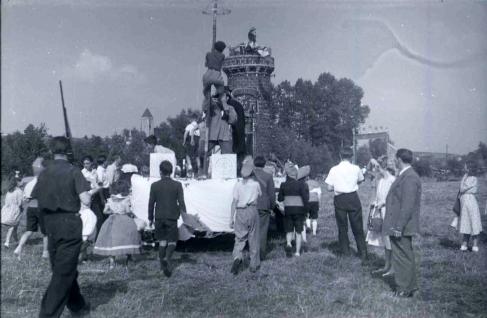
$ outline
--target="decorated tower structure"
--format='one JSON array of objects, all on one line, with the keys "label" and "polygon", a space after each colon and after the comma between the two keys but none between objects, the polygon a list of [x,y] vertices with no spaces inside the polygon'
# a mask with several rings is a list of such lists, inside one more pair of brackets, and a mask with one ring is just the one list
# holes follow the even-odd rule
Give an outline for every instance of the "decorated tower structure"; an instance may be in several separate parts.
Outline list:
[{"label": "decorated tower structure", "polygon": [[234,97],[240,101],[244,108],[246,120],[246,135],[247,153],[254,155],[266,155],[266,149],[269,149],[269,145],[272,137],[270,129],[271,121],[269,110],[272,88],[270,79],[274,69],[274,58],[272,57],[270,48],[265,47],[261,47],[256,44],[255,30],[253,27],[248,34],[249,40],[248,44],[243,43],[235,47],[229,47],[229,53],[224,62],[222,68],[226,75],[228,80],[228,85],[232,91]]}]

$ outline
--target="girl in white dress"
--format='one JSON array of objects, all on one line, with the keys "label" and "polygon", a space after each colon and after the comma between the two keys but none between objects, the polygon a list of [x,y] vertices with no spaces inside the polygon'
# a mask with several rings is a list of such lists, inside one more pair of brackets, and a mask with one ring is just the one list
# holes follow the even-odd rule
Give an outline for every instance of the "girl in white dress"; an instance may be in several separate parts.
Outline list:
[{"label": "girl in white dress", "polygon": [[16,178],[10,178],[8,186],[8,191],[5,197],[5,203],[1,210],[1,224],[8,227],[6,238],[4,245],[6,248],[10,248],[10,240],[14,231],[17,231],[17,228],[20,221],[21,211],[22,213],[21,207],[23,200],[23,192],[20,188],[20,179]]},{"label": "girl in white dress", "polygon": [[[375,201],[372,203],[371,212],[376,211],[380,211],[381,218],[384,219],[386,211],[385,205],[386,203],[386,198],[393,182],[395,181],[394,170],[387,167],[387,158],[382,159],[377,167],[380,179],[378,181]],[[390,240],[388,236],[384,236],[381,232],[375,232],[368,229],[366,240],[370,246],[385,247],[385,267],[373,272],[375,274],[384,274],[387,276],[392,274],[391,265],[391,260],[392,256]]]},{"label": "girl in white dress", "polygon": [[479,207],[475,195],[478,191],[477,179],[475,176],[478,170],[475,163],[471,162],[467,162],[465,166],[466,173],[462,179],[460,186],[460,204],[461,208],[458,228],[460,233],[463,234],[463,242],[460,249],[462,251],[467,251],[470,237],[472,240],[472,252],[479,252],[478,243],[478,236],[482,230],[482,226]]}]

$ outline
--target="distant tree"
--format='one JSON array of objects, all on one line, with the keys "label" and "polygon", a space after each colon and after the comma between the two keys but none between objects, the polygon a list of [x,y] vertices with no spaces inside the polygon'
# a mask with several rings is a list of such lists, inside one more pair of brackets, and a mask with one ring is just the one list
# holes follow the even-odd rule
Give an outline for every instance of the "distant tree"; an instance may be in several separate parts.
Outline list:
[{"label": "distant tree", "polygon": [[413,167],[420,177],[431,177],[432,175],[432,170],[430,161],[427,159],[419,159],[421,160],[417,160],[413,163]]},{"label": "distant tree", "polygon": [[380,157],[380,156],[387,155],[387,141],[381,138],[377,138],[375,139],[369,140],[369,148],[371,156],[376,159]]},{"label": "distant tree", "polygon": [[276,86],[273,91],[271,105],[272,122],[277,126],[284,128],[289,135],[292,130],[295,139],[304,140],[314,146],[326,145],[334,158],[338,158],[339,149],[343,145],[352,145],[353,131],[359,124],[364,122],[370,111],[368,107],[361,104],[363,93],[362,89],[355,85],[353,81],[346,79],[337,80],[334,76],[328,73],[324,73],[319,76],[318,80],[314,83],[300,79],[297,80],[294,86],[289,82],[285,81]]},{"label": "distant tree", "polygon": [[38,128],[31,124],[24,129],[23,133],[18,131],[2,137],[2,143],[1,147],[2,153],[2,160],[1,164],[2,174],[8,175],[10,173],[15,169],[19,169],[24,174],[32,174],[32,170],[31,165],[37,156],[45,156],[48,152],[46,141],[48,136],[47,129],[43,123]]},{"label": "distant tree", "polygon": [[360,167],[367,166],[370,161],[370,160],[372,157],[368,146],[367,145],[363,145],[357,149],[357,153],[356,162]]},{"label": "distant tree", "polygon": [[457,177],[459,177],[463,175],[464,164],[463,160],[451,159],[450,158],[447,162],[447,168],[450,172],[452,174]]}]

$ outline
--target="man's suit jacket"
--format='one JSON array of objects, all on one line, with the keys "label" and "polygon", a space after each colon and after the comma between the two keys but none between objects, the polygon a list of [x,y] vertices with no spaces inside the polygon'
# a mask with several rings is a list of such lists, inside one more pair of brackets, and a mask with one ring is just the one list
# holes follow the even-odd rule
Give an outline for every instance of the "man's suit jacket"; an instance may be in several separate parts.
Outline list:
[{"label": "man's suit jacket", "polygon": [[232,130],[231,125],[237,121],[237,115],[234,108],[227,105],[225,101],[223,104],[223,109],[228,112],[229,117],[227,121],[223,119],[220,111],[215,111],[215,114],[211,118],[209,129],[209,141],[232,141]]},{"label": "man's suit jacket", "polygon": [[255,168],[254,171],[257,180],[260,185],[262,192],[258,199],[257,204],[257,209],[262,210],[270,210],[274,208],[275,202],[275,188],[274,181],[272,175],[266,172],[261,168]]},{"label": "man's suit jacket", "polygon": [[421,179],[411,166],[401,174],[392,184],[386,199],[386,213],[382,229],[383,235],[392,235],[392,228],[401,231],[403,236],[410,236],[419,232],[419,220],[421,193]]},{"label": "man's suit jacket", "polygon": [[[149,221],[153,221],[154,215],[156,219],[161,219],[178,220],[180,216],[181,211],[186,212],[186,208],[184,198],[184,191],[181,183],[168,177],[163,176],[160,180],[155,182],[151,185],[150,192],[148,210],[148,215]],[[154,214],[154,206],[155,207],[155,216]]]},{"label": "man's suit jacket", "polygon": [[227,102],[228,105],[233,107],[235,111],[237,116],[237,120],[232,126],[233,152],[237,154],[246,154],[245,126],[245,114],[244,109],[241,103],[237,100],[231,97]]}]

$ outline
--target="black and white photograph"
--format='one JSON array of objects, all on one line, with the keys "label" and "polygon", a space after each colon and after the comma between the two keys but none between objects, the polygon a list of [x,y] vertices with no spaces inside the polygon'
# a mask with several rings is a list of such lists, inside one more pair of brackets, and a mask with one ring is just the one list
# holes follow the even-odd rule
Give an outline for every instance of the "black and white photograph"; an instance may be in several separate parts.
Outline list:
[{"label": "black and white photograph", "polygon": [[95,317],[198,317],[463,318],[487,318],[487,0],[2,0],[1,5],[1,185],[0,316],[6,318]]}]

